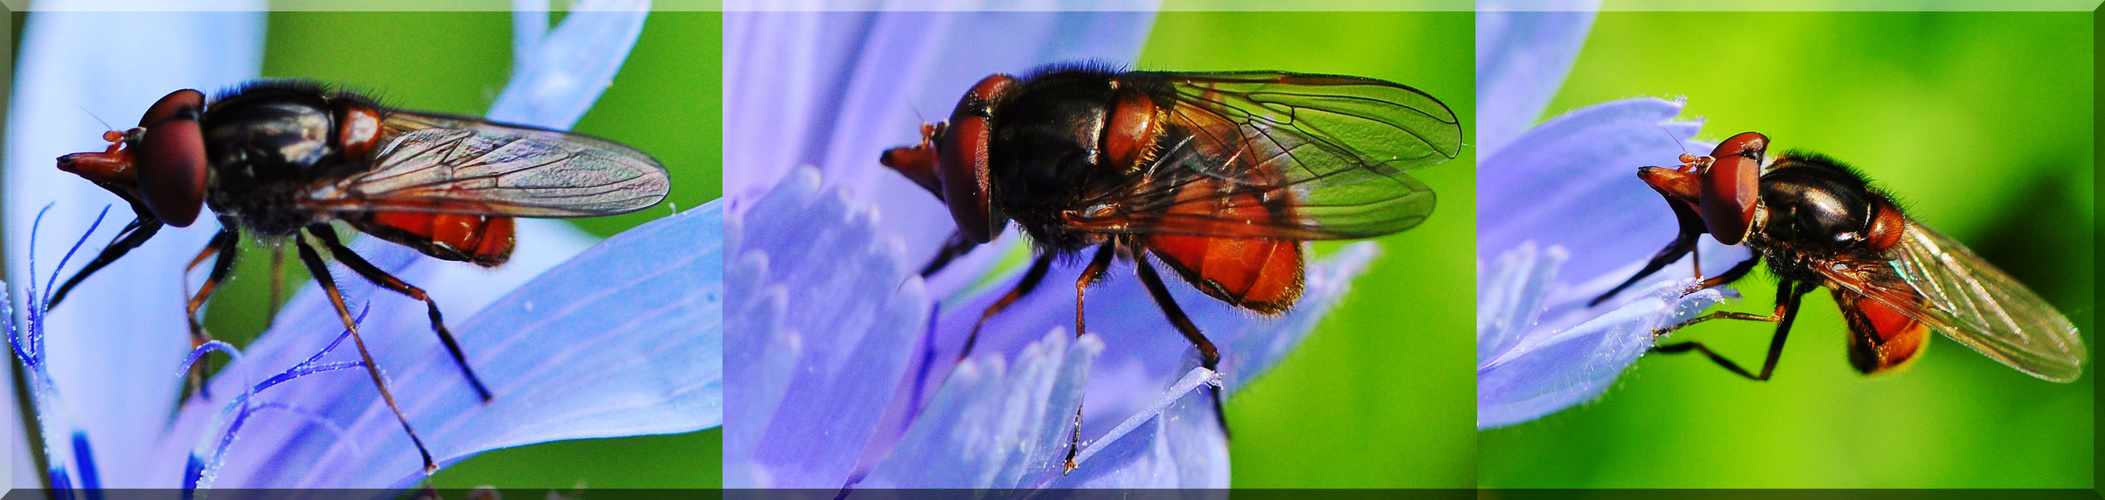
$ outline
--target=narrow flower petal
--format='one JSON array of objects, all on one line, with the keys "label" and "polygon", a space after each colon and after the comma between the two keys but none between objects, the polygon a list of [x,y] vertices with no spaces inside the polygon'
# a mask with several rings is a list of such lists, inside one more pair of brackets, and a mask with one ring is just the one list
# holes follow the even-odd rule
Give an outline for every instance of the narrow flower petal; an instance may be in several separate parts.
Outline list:
[{"label": "narrow flower petal", "polygon": [[[1088,333],[1100,335],[1108,347],[1092,377],[1087,411],[1091,418],[1084,437],[1101,433],[1151,401],[1185,370],[1169,360],[1197,359],[1196,351],[1169,321],[1139,281],[1130,262],[1115,262],[1102,280],[1089,288],[1085,300]],[[1174,271],[1158,266],[1175,300],[1201,330],[1221,350],[1225,392],[1231,394],[1267,370],[1295,347],[1348,289],[1350,280],[1360,274],[1380,249],[1373,243],[1354,243],[1327,257],[1311,262],[1306,274],[1303,296],[1294,308],[1279,317],[1262,317],[1223,303],[1180,281]],[[1088,262],[1079,259],[1054,265],[1041,287],[986,322],[973,354],[996,352],[1011,356],[1020,353],[1030,340],[1014,332],[1042,331],[1052,328],[1073,328],[1076,298],[1068,292]],[[926,375],[931,383],[940,381],[984,309],[1009,290],[1020,277],[1008,277],[977,296],[943,312],[936,326],[936,345],[946,348],[935,352]]]},{"label": "narrow flower petal", "polygon": [[1501,254],[1490,276],[1479,276],[1477,337],[1478,366],[1483,366],[1491,357],[1506,352],[1523,339],[1521,335],[1535,326],[1560,265],[1569,258],[1569,252],[1559,245],[1541,249],[1531,240],[1518,247]]},{"label": "narrow flower petal", "polygon": [[[1085,302],[1089,332],[1102,338],[1107,347],[1091,371],[1084,408],[1083,439],[1092,441],[1150,404],[1183,373],[1196,366],[1197,352],[1173,327],[1138,280],[1130,262],[1114,262],[1104,280],[1090,287]],[[1275,365],[1300,342],[1347,291],[1350,280],[1358,275],[1379,251],[1373,243],[1356,243],[1309,265],[1303,297],[1294,309],[1279,317],[1265,318],[1237,309],[1181,283],[1170,283],[1171,294],[1199,328],[1222,351],[1223,396],[1228,396]],[[1012,360],[1029,345],[1015,333],[1073,327],[1075,297],[1058,291],[1071,289],[1056,283],[1073,283],[1087,262],[1056,262],[1042,286],[988,321],[974,348],[974,356],[997,352]],[[943,312],[932,344],[944,348],[914,353],[922,401],[933,395],[953,368],[958,349],[984,309],[1021,279],[1013,276]],[[1215,472],[1173,475],[1168,477],[1218,477],[1224,482],[1208,487],[1225,487],[1227,461],[1200,464],[1185,454],[1182,464],[1215,468]],[[1200,394],[1201,410],[1189,417],[1209,422],[1210,433],[1219,434],[1209,395]],[[908,430],[889,420],[887,429],[872,444],[884,448]],[[913,384],[900,387],[892,412],[899,413],[914,399]],[[1145,442],[1158,437],[1138,434],[1125,437]],[[1211,440],[1205,437],[1187,434],[1182,439]],[[1126,476],[1126,478],[1162,478],[1157,475]],[[1169,269],[1160,269],[1162,275],[1175,276]],[[1119,483],[1095,483],[1109,488]]]},{"label": "narrow flower petal", "polygon": [[1479,3],[1485,10],[1476,14],[1477,140],[1481,151],[1499,151],[1534,123],[1562,85],[1591,27],[1598,0],[1577,0],[1568,2],[1563,12],[1517,12],[1497,10],[1503,2],[1488,0]]},{"label": "narrow flower petal", "polygon": [[[1162,488],[1222,488],[1230,482],[1226,435],[1221,435],[1206,384],[1218,382],[1219,375],[1193,365],[1185,377],[1163,393],[1172,400],[1158,400],[1155,405],[1168,404],[1156,412],[1154,404],[1132,418],[1143,419],[1131,433],[1119,434],[1117,428],[1104,438],[1114,441],[1089,443],[1088,457],[1082,457],[1075,472],[1057,476],[1049,474],[1039,479],[1054,488]],[[1130,419],[1118,426],[1123,428],[1132,423]],[[1205,380],[1189,380],[1196,376]]]},{"label": "narrow flower petal", "polygon": [[[360,328],[378,363],[389,375],[397,399],[437,459],[446,465],[490,449],[554,440],[695,431],[719,423],[722,385],[720,357],[721,263],[721,204],[711,204],[619,234],[527,284],[455,329],[472,364],[492,389],[495,399],[479,403],[447,353],[432,340],[418,303],[349,279],[342,282],[347,291],[367,298],[373,311]],[[336,440],[308,418],[249,422],[230,452],[220,483],[267,487],[404,487],[422,478],[417,455],[391,414],[378,403],[370,381],[357,369],[300,379],[300,390],[261,398],[306,409],[344,425],[346,436]],[[311,327],[305,334],[269,334],[250,346],[241,362],[228,365],[227,373],[259,366],[292,366],[330,341],[323,325],[339,324],[332,314],[290,314],[279,319]],[[207,421],[214,405],[188,404],[173,430],[178,435]],[[323,298],[310,290],[295,298],[288,312],[324,311]],[[392,251],[366,248],[381,267],[400,266],[409,250]],[[212,381],[216,394],[240,389],[222,376]],[[278,467],[289,460],[313,467]]]},{"label": "narrow flower petal", "polygon": [[1532,420],[1598,397],[1626,369],[1654,345],[1653,332],[1696,315],[1726,297],[1721,290],[1711,288],[1684,295],[1698,280],[1689,278],[1658,283],[1649,289],[1629,291],[1639,298],[1568,329],[1559,330],[1550,335],[1534,336],[1478,367],[1478,428],[1498,427]]},{"label": "narrow flower petal", "polygon": [[[130,217],[123,202],[95,185],[55,168],[54,158],[67,153],[103,150],[102,131],[134,127],[142,110],[168,92],[186,87],[214,91],[257,76],[261,62],[265,5],[258,1],[227,1],[213,6],[219,12],[35,12],[24,24],[5,149],[6,256],[10,263],[23,263],[31,240],[27,232],[39,207],[59,201],[45,220],[45,229],[62,233],[85,227],[105,205],[116,204],[112,220],[84,251],[92,256]],[[188,349],[180,270],[217,228],[208,223],[181,229],[170,228],[79,286],[49,318],[45,328],[61,333],[48,339],[52,383],[66,395],[94,452],[103,487],[128,488],[174,485],[139,482],[126,472],[140,469],[174,405],[181,380],[166,376]],[[42,487],[42,473],[15,475],[18,487]],[[22,266],[9,265],[12,283],[31,283]],[[47,238],[44,250],[61,249],[71,238]],[[65,9],[66,4],[39,4],[40,9]],[[16,416],[9,428],[22,428]]]},{"label": "narrow flower petal", "polygon": [[[487,115],[490,120],[567,130],[586,113],[612,82],[640,35],[650,4],[649,0],[585,0],[576,3],[572,11],[554,31],[536,39],[530,50],[518,51],[519,59],[514,62],[514,75]],[[546,27],[545,3],[541,12],[525,11],[516,14],[522,20],[540,19]],[[515,29],[525,28],[523,21],[514,23]]]},{"label": "narrow flower petal", "polygon": [[1024,481],[1062,470],[1077,405],[1081,404],[1082,387],[1091,363],[1105,346],[1093,336],[1076,337],[1057,327],[1019,353],[1015,366],[1008,369],[1000,356],[976,356],[953,371],[913,427],[885,459],[856,488],[923,488],[1016,489],[1030,485]]},{"label": "narrow flower petal", "polygon": [[902,378],[910,352],[928,323],[929,301],[918,278],[909,270],[896,239],[877,233],[878,219],[866,208],[859,208],[837,189],[821,188],[817,171],[801,168],[744,213],[731,216],[728,237],[736,259],[729,291],[742,299],[730,321],[735,332],[727,347],[737,360],[730,379],[735,410],[727,426],[724,456],[727,487],[839,488],[845,485],[885,407],[884,402]]}]

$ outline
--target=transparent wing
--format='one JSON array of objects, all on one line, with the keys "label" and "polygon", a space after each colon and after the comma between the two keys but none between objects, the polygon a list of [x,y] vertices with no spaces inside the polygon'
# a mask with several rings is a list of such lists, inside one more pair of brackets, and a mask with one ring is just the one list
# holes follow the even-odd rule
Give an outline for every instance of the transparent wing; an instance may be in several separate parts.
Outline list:
[{"label": "transparent wing", "polygon": [[535,217],[589,217],[633,212],[655,205],[667,195],[670,183],[665,168],[649,155],[623,145],[588,136],[438,115],[395,113],[383,125],[399,133],[375,155],[371,169],[313,189],[300,202],[306,206],[339,211],[366,211],[381,210]]},{"label": "transparent wing", "polygon": [[1461,146],[1461,129],[1452,111],[1440,101],[1416,89],[1385,81],[1357,77],[1264,72],[1200,73],[1135,73],[1118,77],[1142,85],[1166,84],[1175,91],[1175,103],[1166,110],[1167,126],[1162,153],[1126,186],[1089,201],[1066,221],[1080,230],[1119,233],[1168,233],[1242,238],[1339,239],[1379,236],[1407,229],[1423,221],[1436,204],[1433,190],[1406,172],[1456,158]]},{"label": "transparent wing", "polygon": [[2044,299],[1953,240],[1910,220],[1891,262],[1840,262],[1822,271],[1847,289],[1877,300],[1986,355],[2022,371],[2047,380],[2066,382],[2079,378],[2085,355],[2082,339],[2070,321]]}]

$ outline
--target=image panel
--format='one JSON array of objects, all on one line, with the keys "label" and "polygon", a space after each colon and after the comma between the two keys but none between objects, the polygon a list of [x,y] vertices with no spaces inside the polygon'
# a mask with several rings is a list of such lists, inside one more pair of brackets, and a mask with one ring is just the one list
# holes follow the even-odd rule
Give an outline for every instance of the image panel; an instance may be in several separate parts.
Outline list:
[{"label": "image panel", "polygon": [[284,489],[464,490],[483,486],[530,497],[608,490],[704,488],[720,485],[721,182],[720,177],[720,14],[648,11],[648,2],[516,2],[517,12],[268,11],[264,2],[226,2],[193,12],[55,11],[57,3],[10,15],[14,40],[3,177],[9,338],[18,377],[8,424],[13,488]]},{"label": "image panel", "polygon": [[2088,334],[2096,319],[2092,12],[1523,12],[1478,14],[1480,105],[1485,160],[1478,188],[1478,257],[1486,264],[1479,290],[1478,377],[1479,485],[1491,488],[2089,488],[2093,483],[2095,420]]},{"label": "image panel", "polygon": [[725,486],[843,491],[897,488],[1471,487],[1475,484],[1466,336],[1474,152],[1469,13],[1089,12],[727,12],[725,22],[727,261]]}]

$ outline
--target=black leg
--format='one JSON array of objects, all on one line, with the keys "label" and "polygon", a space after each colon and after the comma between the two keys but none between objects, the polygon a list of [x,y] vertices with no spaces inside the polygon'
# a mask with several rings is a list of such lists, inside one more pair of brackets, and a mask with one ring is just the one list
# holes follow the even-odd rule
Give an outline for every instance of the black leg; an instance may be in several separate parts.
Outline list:
[{"label": "black leg", "polygon": [[458,342],[446,327],[439,309],[424,291],[382,271],[342,244],[330,226],[324,224],[310,227],[306,230],[325,246],[336,260],[371,282],[426,304],[432,328],[473,388],[484,402],[491,400],[492,396],[467,363]]},{"label": "black leg", "polygon": [[1646,265],[1642,270],[1608,292],[1592,300],[1588,306],[1593,307],[1610,298],[1647,276],[1690,253],[1696,249],[1698,237],[1706,231],[1705,226],[1699,214],[1686,204],[1662,193],[1666,198],[1676,215],[1679,231],[1674,241],[1658,252]]},{"label": "black leg", "polygon": [[[1102,279],[1112,259],[1116,254],[1117,244],[1107,243],[1099,246],[1096,254],[1076,282],[1076,327],[1074,335],[1078,338],[1086,331],[1084,309],[1085,294],[1087,287]],[[1082,420],[1082,407],[1079,403],[1073,419],[1074,426],[1070,439],[1070,446],[1064,464],[1063,474],[1072,472],[1078,465],[1075,461],[1078,453]]]},{"label": "black leg", "polygon": [[271,258],[270,266],[271,270],[270,288],[268,297],[265,331],[269,330],[272,325],[281,305],[281,296],[284,278],[284,248],[271,248],[269,250]]},{"label": "black leg", "polygon": [[1091,262],[1078,279],[1075,285],[1077,297],[1076,304],[1076,328],[1073,334],[1078,337],[1085,333],[1085,323],[1083,309],[1084,298],[1087,287],[1103,278],[1112,259],[1116,253],[1115,244],[1102,244]]},{"label": "black leg", "polygon": [[362,361],[377,389],[417,448],[422,458],[426,476],[436,472],[437,468],[429,453],[399,408],[377,366],[373,361],[358,331],[356,323],[344,302],[341,293],[320,256],[306,240],[295,238],[300,258],[329,298],[343,323],[351,335]]},{"label": "black leg", "polygon": [[[208,259],[213,259],[213,266],[204,284],[186,301],[186,324],[195,350],[213,338],[203,327],[198,312],[230,274],[237,256],[240,237],[238,227],[230,220],[222,219],[222,228],[184,269],[184,290],[188,289],[187,281],[188,273]],[[211,399],[208,387],[205,382],[206,363],[194,363],[187,376],[189,385],[197,391],[202,398]]]},{"label": "black leg", "polygon": [[971,331],[957,359],[964,360],[974,348],[978,334],[986,321],[1035,289],[1047,273],[1054,259],[1054,255],[1050,253],[1043,253],[1038,256],[1017,286],[986,309]]},{"label": "black leg", "polygon": [[937,255],[928,263],[919,274],[924,277],[931,276],[945,267],[956,258],[968,252],[977,245],[964,239],[960,233],[954,231],[944,244]]},{"label": "black leg", "polygon": [[1761,259],[1759,252],[1755,254],[1748,259],[1737,264],[1723,273],[1703,280],[1701,286],[1705,289],[1712,288],[1736,281],[1746,276]]},{"label": "black leg", "polygon": [[1803,295],[1819,287],[1813,283],[1799,283],[1786,279],[1780,281],[1775,315],[1761,316],[1743,313],[1716,313],[1687,321],[1656,333],[1655,336],[1697,323],[1714,319],[1737,319],[1778,323],[1777,330],[1773,336],[1767,356],[1759,375],[1751,373],[1696,341],[1684,342],[1653,347],[1652,351],[1664,354],[1684,353],[1692,350],[1701,352],[1714,362],[1734,373],[1753,380],[1765,381],[1770,379],[1779,360],[1789,330],[1799,309]]},{"label": "black leg", "polygon": [[163,223],[150,215],[142,214],[128,225],[93,259],[71,277],[54,292],[47,308],[54,308],[68,296],[69,292],[89,276],[117,260],[155,235],[163,227]]},{"label": "black leg", "polygon": [[205,332],[198,316],[198,312],[227,278],[234,266],[238,253],[240,234],[238,226],[225,225],[185,268],[185,274],[208,259],[212,259],[213,265],[204,282],[186,304],[186,317],[194,341],[198,346],[211,339],[209,334]]},{"label": "black leg", "polygon": [[[1203,335],[1176,303],[1144,252],[1134,252],[1136,272],[1140,280],[1168,319],[1199,351],[1202,367],[1217,371],[1220,358],[1217,348]],[[1219,386],[1209,386],[1209,390],[1218,423],[1226,436],[1229,430],[1222,405]],[[1067,472],[1071,472],[1077,465],[1074,461],[1078,451],[1080,421],[1078,416],[1075,436],[1071,439],[1069,452],[1065,466]]]}]

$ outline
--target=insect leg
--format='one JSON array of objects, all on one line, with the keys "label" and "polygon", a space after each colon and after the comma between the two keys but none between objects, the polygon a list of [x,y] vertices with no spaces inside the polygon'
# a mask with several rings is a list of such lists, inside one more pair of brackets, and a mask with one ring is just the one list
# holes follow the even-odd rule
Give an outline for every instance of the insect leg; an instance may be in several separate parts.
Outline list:
[{"label": "insect leg", "polygon": [[979,333],[985,322],[993,316],[1011,305],[1025,295],[1031,292],[1042,280],[1048,272],[1054,258],[1052,253],[1041,253],[1036,259],[1016,287],[987,308],[976,323],[958,357],[959,361],[965,359],[972,351]]},{"label": "insect leg", "polygon": [[[1098,251],[1076,282],[1076,323],[1075,336],[1079,337],[1085,332],[1084,307],[1084,300],[1087,287],[1103,278],[1112,259],[1116,254],[1116,243],[1107,243],[1099,246]],[[1082,407],[1078,404],[1073,420],[1074,426],[1070,441],[1070,446],[1062,474],[1072,472],[1078,465],[1075,460],[1078,452],[1082,422]]]},{"label": "insect leg", "polygon": [[[300,258],[329,298],[344,325],[350,333],[361,359],[378,391],[417,448],[422,458],[426,476],[436,472],[437,468],[428,451],[398,406],[377,366],[373,361],[365,344],[333,278],[313,246],[303,239],[297,239],[296,243]],[[309,227],[309,235],[317,232],[315,228]]]},{"label": "insect leg", "polygon": [[467,361],[456,339],[445,326],[440,311],[424,290],[408,284],[373,265],[344,245],[328,225],[309,226],[307,231],[326,247],[336,260],[371,282],[426,304],[431,325],[453,359],[482,401],[486,402],[492,399],[492,395],[475,374]]},{"label": "insect leg", "polygon": [[1772,316],[1760,316],[1742,313],[1716,313],[1681,323],[1665,332],[1703,321],[1723,318],[1773,322],[1778,324],[1762,369],[1758,375],[1751,373],[1696,341],[1683,342],[1654,347],[1651,351],[1666,354],[1677,354],[1693,350],[1701,352],[1714,362],[1735,373],[1747,378],[1760,381],[1769,380],[1780,357],[1788,332],[1799,309],[1802,296],[1819,286],[1813,283],[1796,283],[1790,280],[1782,280],[1779,284],[1776,314]]},{"label": "insect leg", "polygon": [[1085,324],[1083,310],[1084,295],[1088,286],[1102,279],[1105,274],[1112,259],[1115,255],[1115,246],[1111,244],[1099,245],[1099,250],[1091,262],[1078,279],[1075,285],[1077,295],[1076,306],[1076,328],[1074,332],[1075,336],[1080,337],[1085,331]]},{"label": "insect leg", "polygon": [[274,248],[269,250],[271,257],[271,277],[269,285],[270,289],[268,298],[265,330],[267,331],[273,322],[281,304],[281,296],[284,278],[284,248]]},{"label": "insect leg", "polygon": [[[194,349],[212,340],[210,334],[204,329],[198,316],[198,312],[229,274],[235,262],[240,238],[239,231],[233,221],[222,219],[222,228],[184,269],[184,287],[187,291],[188,273],[208,259],[213,259],[213,266],[205,281],[196,293],[186,303],[186,322]],[[194,363],[187,377],[189,384],[208,400],[211,396],[204,382],[205,363]]]},{"label": "insect leg", "polygon": [[142,213],[119,233],[117,237],[96,256],[55,291],[47,308],[54,308],[65,299],[71,290],[89,276],[117,260],[155,235],[165,225],[158,219]]},{"label": "insect leg", "polygon": [[198,312],[230,274],[236,259],[240,237],[238,226],[232,220],[222,220],[222,228],[184,269],[186,278],[188,272],[202,263],[208,258],[213,259],[213,265],[205,281],[186,304],[186,319],[194,342],[193,349],[210,340],[209,332],[205,332],[198,317]]},{"label": "insect leg", "polygon": [[1679,221],[1679,231],[1675,239],[1660,251],[1637,273],[1611,290],[1589,302],[1588,307],[1593,307],[1610,298],[1642,279],[1689,254],[1696,249],[1699,236],[1705,231],[1700,217],[1684,203],[1668,198],[1669,205],[1673,207]]},{"label": "insect leg", "polygon": [[1760,260],[1760,254],[1756,253],[1748,259],[1737,264],[1723,273],[1713,277],[1704,279],[1700,286],[1705,289],[1712,288],[1736,281],[1742,278],[1750,272]]},{"label": "insect leg", "polygon": [[977,245],[964,239],[959,232],[954,231],[945,242],[937,255],[925,266],[920,275],[924,277],[930,276],[941,270],[958,257],[968,252]]},{"label": "insect leg", "polygon": [[[1209,370],[1218,371],[1219,354],[1217,349],[1198,329],[1176,303],[1144,252],[1135,252],[1137,274],[1151,296],[1172,323],[1198,350],[1201,356],[1201,366]],[[1218,421],[1225,435],[1229,431],[1223,410],[1219,386],[1209,386]]]}]

